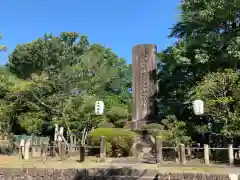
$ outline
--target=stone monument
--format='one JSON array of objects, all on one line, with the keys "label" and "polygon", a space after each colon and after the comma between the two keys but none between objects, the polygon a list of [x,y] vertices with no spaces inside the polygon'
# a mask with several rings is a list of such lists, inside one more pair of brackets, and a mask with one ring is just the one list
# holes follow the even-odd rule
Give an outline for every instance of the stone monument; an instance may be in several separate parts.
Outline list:
[{"label": "stone monument", "polygon": [[132,107],[132,116],[131,129],[140,129],[144,124],[149,123],[156,121],[156,107],[155,96],[157,92],[156,71],[156,52],[157,50],[156,45],[150,44],[140,44],[142,45],[137,45],[133,48],[132,55],[132,98],[133,102]]}]

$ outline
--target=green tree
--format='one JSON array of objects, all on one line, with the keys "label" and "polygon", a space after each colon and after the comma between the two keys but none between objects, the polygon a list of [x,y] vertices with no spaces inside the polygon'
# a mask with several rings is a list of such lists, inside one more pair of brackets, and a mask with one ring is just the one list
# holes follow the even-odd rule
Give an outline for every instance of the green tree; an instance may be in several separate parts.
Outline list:
[{"label": "green tree", "polygon": [[[239,137],[240,133],[239,130],[240,126],[240,120],[239,111],[240,113],[239,104],[240,106],[239,97],[240,88],[239,79],[239,74],[231,69],[227,69],[225,70],[214,73],[210,73],[203,78],[199,85],[195,87],[196,94],[194,98],[201,98],[205,103],[205,109],[206,113],[219,123],[223,125],[218,131],[213,133],[219,133],[224,136],[230,138]],[[196,127],[200,130],[202,128]],[[211,131],[214,129],[210,129]]]},{"label": "green tree", "polygon": [[[54,73],[58,73],[66,66],[77,62],[73,62],[79,59],[83,53],[86,48],[88,47],[89,43],[85,36],[81,36],[79,41],[75,41],[79,35],[76,33],[68,32],[64,32],[57,36],[56,37],[51,34],[45,34],[44,37],[38,39],[26,44],[22,44],[18,45],[10,55],[8,65],[10,70],[20,77],[25,79],[30,77],[32,73],[40,74],[43,72]],[[76,54],[79,58],[74,58]]]},{"label": "green tree", "polygon": [[[229,1],[225,0],[219,1],[212,1],[202,0],[196,1],[186,0],[180,6],[181,10],[180,19],[172,29],[172,31],[169,37],[177,38],[177,42],[158,54],[159,60],[159,70],[158,74],[159,84],[159,109],[160,119],[164,119],[167,115],[175,114],[178,120],[186,122],[187,131],[192,137],[199,128],[199,120],[193,114],[192,105],[192,101],[196,95],[196,88],[199,88],[200,84],[204,82],[206,87],[214,88],[216,86],[211,83],[216,75],[215,73],[219,73],[228,68],[232,70],[224,73],[229,73],[228,76],[239,71],[239,17],[240,4],[236,1]],[[222,109],[218,109],[215,113],[221,114]],[[209,76],[209,81],[204,80]],[[222,107],[225,101],[221,101]],[[226,137],[228,133],[222,133]],[[220,114],[218,116],[214,118],[220,118]],[[218,98],[227,98],[223,96]],[[202,132],[207,130],[203,128]],[[200,87],[204,88],[204,84]],[[228,132],[232,131],[229,128]],[[226,127],[222,129],[225,131]],[[203,94],[201,97],[204,98]]]},{"label": "green tree", "polygon": [[[40,130],[38,126],[38,128],[34,128],[38,116],[41,116],[41,113],[38,113],[38,109],[36,105],[35,105],[29,101],[26,92],[30,90],[33,83],[29,81],[25,81],[18,78],[13,74],[5,68],[1,68],[0,71],[0,85],[1,93],[0,100],[1,104],[0,109],[1,113],[0,117],[1,129],[2,133],[7,134],[11,134],[9,133],[13,132],[18,129],[24,128],[30,133],[31,131],[35,131],[35,132]],[[28,113],[32,113],[32,115],[27,118],[24,116],[28,114]],[[26,121],[31,122],[26,125]],[[23,113],[27,111],[29,112],[25,113]],[[25,124],[26,126],[24,127]]]},{"label": "green tree", "polygon": [[[17,119],[21,119],[24,123],[20,126],[30,133],[42,133],[41,125],[48,124],[48,127],[53,127],[54,122],[64,125],[67,129],[69,134],[80,132],[84,127],[96,127],[103,122],[119,127],[123,126],[124,122],[128,121],[131,113],[130,105],[131,99],[128,89],[131,85],[131,66],[127,65],[124,59],[120,58],[110,49],[104,47],[98,44],[90,44],[86,36],[82,36],[77,40],[78,35],[75,33],[68,33],[64,32],[57,37],[45,34],[45,36],[30,43],[17,46],[13,52],[9,57],[9,62],[8,66],[11,72],[17,76],[23,81],[31,82],[31,88],[24,92],[26,99],[25,104],[30,104],[36,106],[37,112],[29,109],[16,113]],[[100,117],[94,114],[94,104],[96,100],[103,100],[105,103],[105,115]],[[30,116],[36,118],[33,125]],[[26,128],[30,126],[33,128]]]}]

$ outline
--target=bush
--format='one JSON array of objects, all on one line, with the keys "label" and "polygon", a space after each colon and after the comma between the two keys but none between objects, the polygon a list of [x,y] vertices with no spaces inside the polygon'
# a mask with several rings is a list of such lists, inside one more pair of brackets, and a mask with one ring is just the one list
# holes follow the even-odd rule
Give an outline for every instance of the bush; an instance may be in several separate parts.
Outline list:
[{"label": "bush", "polygon": [[100,136],[105,136],[106,138],[106,151],[107,155],[112,156],[117,156],[115,155],[120,154],[123,156],[128,156],[130,152],[130,150],[133,144],[133,140],[136,136],[135,132],[134,132],[130,130],[119,128],[97,128],[88,135],[89,140],[89,144],[95,146],[99,146],[100,144]]},{"label": "bush", "polygon": [[146,130],[148,134],[149,133],[151,135],[156,136],[154,137],[158,136],[161,136],[163,141],[168,141],[169,137],[168,131],[164,130],[162,129],[164,129],[163,125],[154,123],[150,123],[152,124],[146,124],[143,128],[143,130]]},{"label": "bush", "polygon": [[14,153],[14,151],[12,147],[8,146],[0,145],[0,155],[13,155]]}]

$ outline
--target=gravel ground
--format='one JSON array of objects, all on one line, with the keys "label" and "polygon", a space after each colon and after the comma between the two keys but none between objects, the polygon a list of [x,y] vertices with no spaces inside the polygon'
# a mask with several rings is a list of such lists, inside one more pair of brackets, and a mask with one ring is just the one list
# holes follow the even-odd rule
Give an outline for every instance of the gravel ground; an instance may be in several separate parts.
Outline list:
[{"label": "gravel ground", "polygon": [[164,164],[160,165],[148,163],[142,163],[137,161],[133,158],[107,158],[107,162],[103,163],[99,163],[95,157],[88,157],[84,163],[78,162],[78,157],[72,157],[67,159],[61,162],[59,158],[49,158],[44,162],[38,158],[34,158],[29,160],[22,160],[18,158],[20,157],[14,156],[0,156],[0,168],[54,168],[58,169],[81,168],[103,168],[112,167],[119,168],[124,167],[129,168],[148,169],[152,169],[156,170],[160,172],[196,172],[219,173],[240,173],[240,167],[232,167],[224,165],[211,165],[207,166],[203,164],[193,164],[195,165],[189,164],[184,165],[174,164]]}]

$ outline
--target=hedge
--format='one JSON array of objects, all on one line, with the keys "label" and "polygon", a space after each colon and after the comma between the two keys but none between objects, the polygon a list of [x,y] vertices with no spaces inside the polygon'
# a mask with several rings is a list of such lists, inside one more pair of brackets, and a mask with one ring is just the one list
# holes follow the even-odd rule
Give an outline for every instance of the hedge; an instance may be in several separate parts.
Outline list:
[{"label": "hedge", "polygon": [[89,144],[95,146],[96,146],[100,145],[100,136],[105,136],[106,138],[106,152],[108,156],[116,156],[119,154],[121,154],[123,156],[127,156],[130,154],[130,150],[133,144],[133,140],[136,136],[136,133],[130,130],[119,128],[97,128],[88,135]]}]

